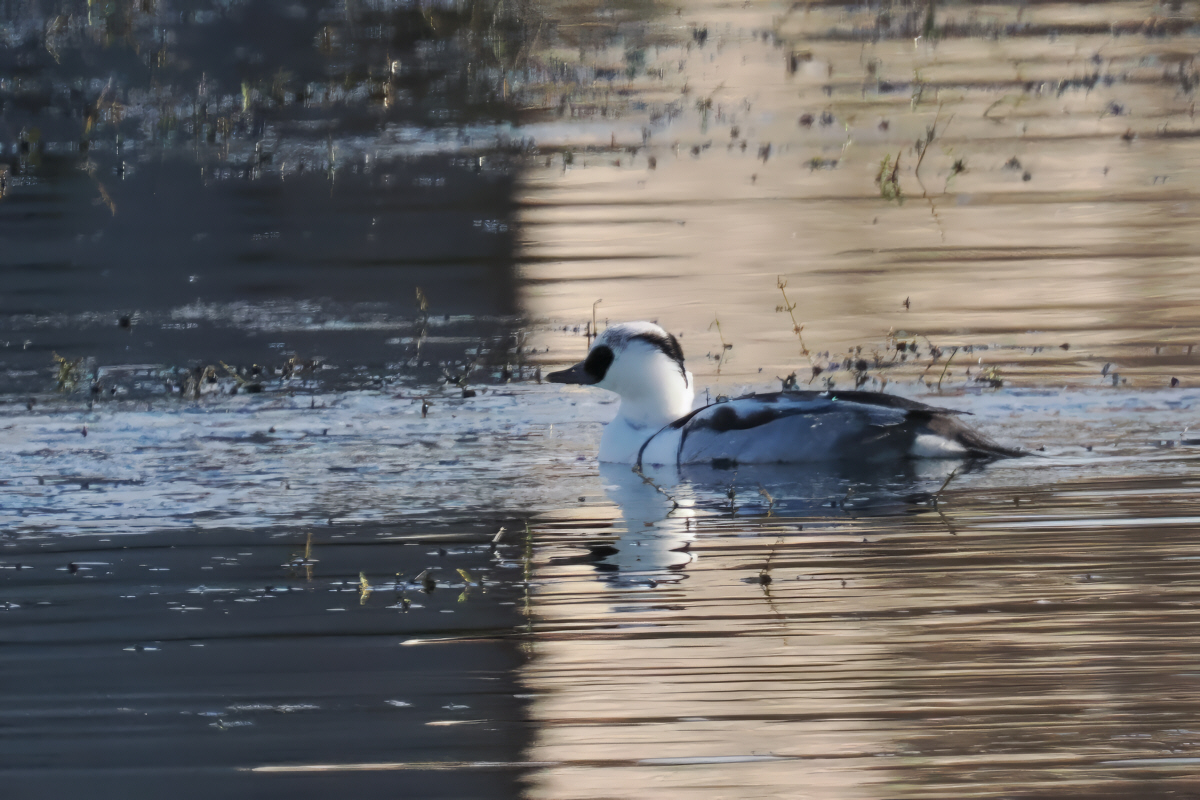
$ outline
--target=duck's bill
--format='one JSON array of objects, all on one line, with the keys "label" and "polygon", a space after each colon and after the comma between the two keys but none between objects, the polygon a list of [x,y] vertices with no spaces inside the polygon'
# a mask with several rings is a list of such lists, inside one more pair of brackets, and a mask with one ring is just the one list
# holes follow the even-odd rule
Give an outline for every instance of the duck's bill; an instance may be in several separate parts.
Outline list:
[{"label": "duck's bill", "polygon": [[596,383],[597,379],[591,374],[584,369],[584,362],[581,362],[567,369],[551,373],[546,376],[546,380],[550,382],[566,384],[591,385]]}]

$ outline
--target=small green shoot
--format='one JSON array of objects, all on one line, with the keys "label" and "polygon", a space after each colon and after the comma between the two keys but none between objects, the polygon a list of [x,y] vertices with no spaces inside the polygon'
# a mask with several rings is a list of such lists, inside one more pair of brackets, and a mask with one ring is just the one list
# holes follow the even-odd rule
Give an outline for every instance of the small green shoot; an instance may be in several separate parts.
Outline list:
[{"label": "small green shoot", "polygon": [[902,205],[904,198],[898,179],[898,171],[900,163],[900,153],[898,153],[894,161],[889,153],[881,160],[879,170],[874,182],[880,187],[880,195],[882,199]]},{"label": "small green shoot", "polygon": [[993,366],[987,368],[978,374],[975,378],[975,382],[985,384],[990,388],[997,389],[1002,387],[1004,382],[999,368]]}]

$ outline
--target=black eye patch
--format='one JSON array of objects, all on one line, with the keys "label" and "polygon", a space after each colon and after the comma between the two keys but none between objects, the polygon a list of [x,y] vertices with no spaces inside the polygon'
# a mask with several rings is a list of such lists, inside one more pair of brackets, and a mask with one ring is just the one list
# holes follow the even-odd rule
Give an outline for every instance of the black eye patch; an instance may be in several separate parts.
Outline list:
[{"label": "black eye patch", "polygon": [[630,339],[643,341],[658,349],[676,363],[686,382],[687,376],[686,369],[684,365],[684,356],[681,346],[676,338],[671,334],[660,335],[655,333],[644,333],[635,335]]},{"label": "black eye patch", "polygon": [[607,345],[598,345],[591,350],[583,366],[585,371],[598,382],[602,381],[614,359],[614,352]]}]

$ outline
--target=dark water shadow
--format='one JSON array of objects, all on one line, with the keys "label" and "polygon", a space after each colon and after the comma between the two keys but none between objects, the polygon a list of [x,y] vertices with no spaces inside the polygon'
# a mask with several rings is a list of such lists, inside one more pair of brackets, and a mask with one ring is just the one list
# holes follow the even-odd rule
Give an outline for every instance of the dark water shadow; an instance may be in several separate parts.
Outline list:
[{"label": "dark water shadow", "polygon": [[[523,703],[513,672],[526,658],[515,645],[499,638],[519,624],[520,589],[488,543],[495,524],[472,520],[431,524],[337,527],[316,531],[187,531],[155,535],[63,537],[39,542],[8,541],[1,552],[4,685],[1,770],[11,797],[258,797],[323,796],[336,784],[338,791],[394,791],[397,785],[422,797],[515,797],[518,772],[486,773],[452,766],[476,761],[515,762],[524,736]],[[405,642],[428,634],[465,636],[454,643],[405,646]],[[423,591],[418,574],[431,569],[433,591]],[[458,570],[466,570],[475,584],[468,587]]]},{"label": "dark water shadow", "polygon": [[177,156],[148,162],[108,185],[106,196],[117,211],[95,204],[98,184],[67,161],[45,166],[41,184],[11,193],[0,206],[0,235],[7,244],[0,259],[5,289],[0,304],[0,336],[8,345],[0,350],[0,392],[45,392],[53,354],[83,361],[89,378],[97,368],[133,364],[158,365],[159,372],[226,363],[239,369],[255,364],[277,368],[290,358],[321,361],[320,384],[345,389],[356,376],[440,377],[437,361],[461,362],[469,346],[507,337],[515,307],[508,208],[512,177],[503,170],[484,171],[441,157],[357,164],[339,174],[261,175],[246,167],[200,167],[191,159]]}]

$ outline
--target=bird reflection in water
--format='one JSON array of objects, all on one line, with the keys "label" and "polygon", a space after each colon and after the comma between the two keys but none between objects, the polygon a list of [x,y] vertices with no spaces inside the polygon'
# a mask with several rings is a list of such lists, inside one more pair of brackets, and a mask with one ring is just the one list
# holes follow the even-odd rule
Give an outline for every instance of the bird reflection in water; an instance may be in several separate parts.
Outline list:
[{"label": "bird reflection in water", "polygon": [[640,474],[627,465],[601,463],[598,467],[606,496],[621,512],[613,527],[616,540],[588,542],[586,554],[552,559],[555,564],[591,564],[602,581],[621,588],[652,588],[685,580],[689,566],[699,557],[692,547],[702,523],[706,528],[725,519],[738,519],[736,527],[719,526],[716,531],[738,536],[760,535],[749,520],[792,519],[827,521],[866,516],[891,516],[937,512],[936,496],[949,478],[981,466],[967,462],[946,460],[913,460],[888,464],[838,462],[809,465],[694,465],[648,468]]}]

